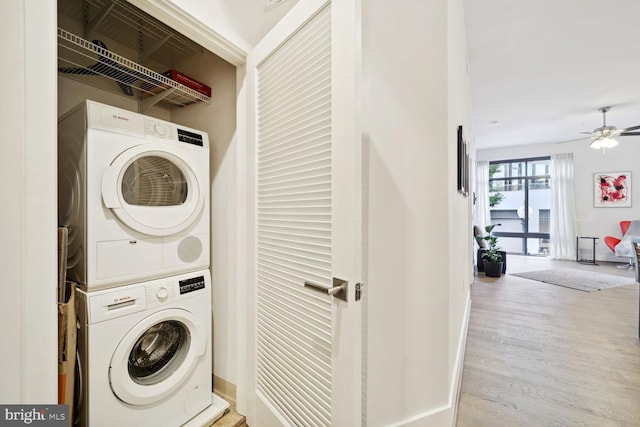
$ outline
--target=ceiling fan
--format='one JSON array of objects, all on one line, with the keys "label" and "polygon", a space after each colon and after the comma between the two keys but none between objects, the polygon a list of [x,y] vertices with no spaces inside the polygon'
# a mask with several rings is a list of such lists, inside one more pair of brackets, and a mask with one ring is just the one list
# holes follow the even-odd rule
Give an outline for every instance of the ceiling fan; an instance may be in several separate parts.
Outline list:
[{"label": "ceiling fan", "polygon": [[640,135],[640,132],[633,132],[640,129],[640,125],[621,129],[618,129],[614,126],[607,126],[606,121],[606,113],[612,108],[609,106],[597,109],[603,114],[603,125],[600,127],[595,129],[591,132],[580,132],[583,134],[587,134],[590,136],[562,142],[570,142],[588,138],[592,140],[590,147],[596,149],[600,149],[611,148],[617,146],[618,142],[615,138],[619,136],[629,136]]}]

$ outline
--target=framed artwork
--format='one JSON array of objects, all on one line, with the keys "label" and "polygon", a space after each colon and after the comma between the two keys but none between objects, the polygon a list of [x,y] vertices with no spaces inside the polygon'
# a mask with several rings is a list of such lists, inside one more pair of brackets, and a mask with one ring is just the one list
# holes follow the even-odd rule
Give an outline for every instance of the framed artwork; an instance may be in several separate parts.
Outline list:
[{"label": "framed artwork", "polygon": [[608,172],[604,173],[594,173],[594,207],[631,207],[631,172]]},{"label": "framed artwork", "polygon": [[466,197],[469,193],[469,154],[467,145],[464,137],[463,126],[459,125],[457,131],[457,191]]}]

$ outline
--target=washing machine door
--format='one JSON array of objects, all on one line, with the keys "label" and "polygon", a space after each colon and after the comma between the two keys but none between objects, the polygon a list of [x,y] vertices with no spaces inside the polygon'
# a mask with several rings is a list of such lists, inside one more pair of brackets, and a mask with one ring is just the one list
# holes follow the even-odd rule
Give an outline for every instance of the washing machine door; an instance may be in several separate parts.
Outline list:
[{"label": "washing machine door", "polygon": [[151,315],[131,329],[122,340],[112,356],[109,372],[109,378],[113,393],[122,401],[132,405],[147,405],[162,400],[180,387],[189,376],[205,351],[206,345],[205,328],[188,311],[179,309],[167,309]]},{"label": "washing machine door", "polygon": [[128,149],[121,154],[104,170],[102,178],[102,197],[104,205],[114,213],[120,221],[136,231],[153,236],[165,236],[177,233],[189,227],[199,216],[203,208],[206,194],[202,183],[189,165],[177,155],[167,150],[154,148],[150,149],[145,144]]}]

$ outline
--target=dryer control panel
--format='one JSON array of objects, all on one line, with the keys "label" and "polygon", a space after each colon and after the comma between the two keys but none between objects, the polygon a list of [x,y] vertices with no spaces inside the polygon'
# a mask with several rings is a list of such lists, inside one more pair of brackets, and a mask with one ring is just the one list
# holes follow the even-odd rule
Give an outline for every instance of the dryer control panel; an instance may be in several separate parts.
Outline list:
[{"label": "dryer control panel", "polygon": [[162,121],[149,118],[145,118],[144,122],[144,126],[145,136],[151,136],[170,140],[174,141],[177,140],[177,136],[175,127],[170,123]]},{"label": "dryer control panel", "polygon": [[178,128],[177,130],[178,134],[178,141],[198,146],[203,147],[203,135],[199,133],[193,132]]},{"label": "dryer control panel", "polygon": [[142,138],[159,138],[163,140],[189,144],[196,147],[209,148],[208,137],[206,132],[201,131],[160,119],[88,100],[87,104],[88,110],[87,124],[88,128]]}]

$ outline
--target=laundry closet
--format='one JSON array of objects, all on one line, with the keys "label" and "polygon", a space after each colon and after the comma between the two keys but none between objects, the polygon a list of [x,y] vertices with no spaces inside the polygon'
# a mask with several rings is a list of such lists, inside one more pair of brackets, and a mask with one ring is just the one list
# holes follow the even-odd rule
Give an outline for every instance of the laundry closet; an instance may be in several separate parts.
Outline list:
[{"label": "laundry closet", "polygon": [[[340,142],[334,146],[332,198],[332,239],[332,268],[323,284],[331,287],[331,276],[349,281],[349,302],[336,299],[324,311],[337,327],[325,341],[340,345],[332,355],[331,395],[299,401],[299,413],[317,405],[333,412],[332,425],[362,425],[356,414],[366,413],[371,423],[394,424],[422,422],[444,425],[452,413],[463,355],[470,277],[459,267],[472,265],[469,232],[455,226],[470,219],[470,201],[455,192],[455,131],[460,122],[470,129],[468,86],[464,57],[464,16],[461,0],[422,2],[419,8],[399,8],[392,2],[331,1],[332,16],[331,71],[332,139]],[[3,3],[4,21],[0,43],[13,75],[3,81],[3,118],[7,124],[0,171],[5,200],[10,200],[3,212],[5,227],[3,278],[13,285],[4,287],[2,308],[6,318],[3,358],[9,368],[1,392],[6,403],[56,401],[56,278],[57,176],[56,118],[87,98],[137,111],[139,106],[114,85],[114,93],[56,75],[57,57],[57,2],[9,0]],[[237,386],[238,409],[256,412],[250,422],[265,419],[255,406],[265,402],[265,381],[284,382],[255,355],[258,339],[280,353],[269,359],[282,363],[277,369],[294,367],[290,383],[318,372],[316,364],[290,363],[295,353],[254,333],[268,315],[278,315],[266,332],[274,331],[288,321],[289,339],[309,339],[312,334],[298,332],[299,318],[279,310],[286,300],[306,303],[312,299],[287,292],[262,293],[264,307],[277,307],[256,320],[255,219],[237,215],[255,206],[255,129],[251,129],[254,113],[255,69],[268,54],[254,55],[263,42],[239,43],[224,14],[205,13],[239,4],[234,1],[167,0],[129,0],[133,4],[183,32],[226,60],[209,69],[186,69],[195,59],[157,69],[161,73],[172,67],[212,88],[212,101],[170,109],[160,104],[139,111],[208,132],[211,145],[211,257],[215,375]],[[309,21],[327,1],[303,0],[288,10],[274,30],[283,30],[269,48],[293,39],[288,35]],[[445,262],[433,262],[433,240],[445,242],[448,253],[468,255]],[[59,17],[60,26],[83,38],[83,11],[72,18]],[[361,257],[348,247],[360,248],[359,229],[368,230],[365,265],[349,268]],[[447,200],[442,209],[434,209],[434,195],[420,183],[430,183],[439,176],[438,193]],[[117,54],[127,51],[110,37],[93,36]],[[290,50],[304,63],[309,50],[299,46]],[[362,280],[366,285],[361,291],[362,302],[355,301],[355,285]],[[366,330],[358,329],[359,306],[366,315]],[[307,296],[322,296],[312,277]],[[360,384],[366,385],[366,408],[360,405]],[[356,180],[360,167],[370,171],[363,183]],[[285,403],[293,402],[286,387],[281,387]],[[368,187],[369,197],[362,204],[358,196]],[[369,148],[368,155],[353,152],[358,147]],[[368,216],[363,218],[359,209],[366,203]],[[356,358],[361,348],[370,359]],[[259,397],[253,384],[262,381]],[[407,391],[389,396],[388,389]],[[296,292],[306,284],[296,280]],[[359,367],[367,367],[360,382]],[[236,309],[244,301],[249,309]],[[294,70],[286,64],[280,71]],[[327,207],[318,203],[308,207]]]},{"label": "laundry closet", "polygon": [[[162,25],[130,11],[128,2],[105,0],[60,0],[59,11],[59,116],[88,99],[208,133],[210,147],[211,269],[214,389],[237,399],[238,410],[247,411],[249,421],[285,417],[291,425],[358,425],[360,382],[355,373],[359,373],[361,344],[355,337],[361,336],[361,194],[359,106],[358,2],[299,1],[255,46],[237,45],[203,26],[194,32],[203,45],[214,46],[220,55],[232,59],[232,64],[174,34],[152,37],[147,34],[150,25]],[[211,99],[200,98],[157,75],[173,69],[211,88]],[[172,12],[183,13],[172,2],[162,1],[149,7],[165,22],[173,22]],[[77,45],[90,53],[84,71],[75,72],[76,61],[66,59],[66,51],[77,51]],[[122,79],[118,81],[102,77],[102,67],[95,62],[103,57],[109,65],[121,56],[126,59],[112,67]],[[168,52],[175,40],[189,44],[187,56]],[[152,295],[160,297],[167,294],[154,283]],[[131,0],[144,9],[146,2]]]},{"label": "laundry closet", "polygon": [[[237,214],[234,210],[233,191],[236,170],[235,156],[230,149],[236,134],[236,67],[128,2],[121,0],[58,0],[58,116],[63,117],[89,100],[175,124],[178,128],[195,129],[208,134],[209,158],[207,207],[209,211],[210,246],[205,251],[210,254],[209,267],[211,274],[211,314],[212,329],[213,353],[209,368],[198,371],[213,375],[215,362],[222,364],[216,370],[221,376],[214,381],[216,390],[235,399],[235,390],[228,387],[235,381],[235,370],[225,358],[224,348],[229,347],[229,337],[235,335],[234,312],[228,301],[233,278],[234,235],[229,224]],[[192,280],[184,275],[182,281]]]}]

